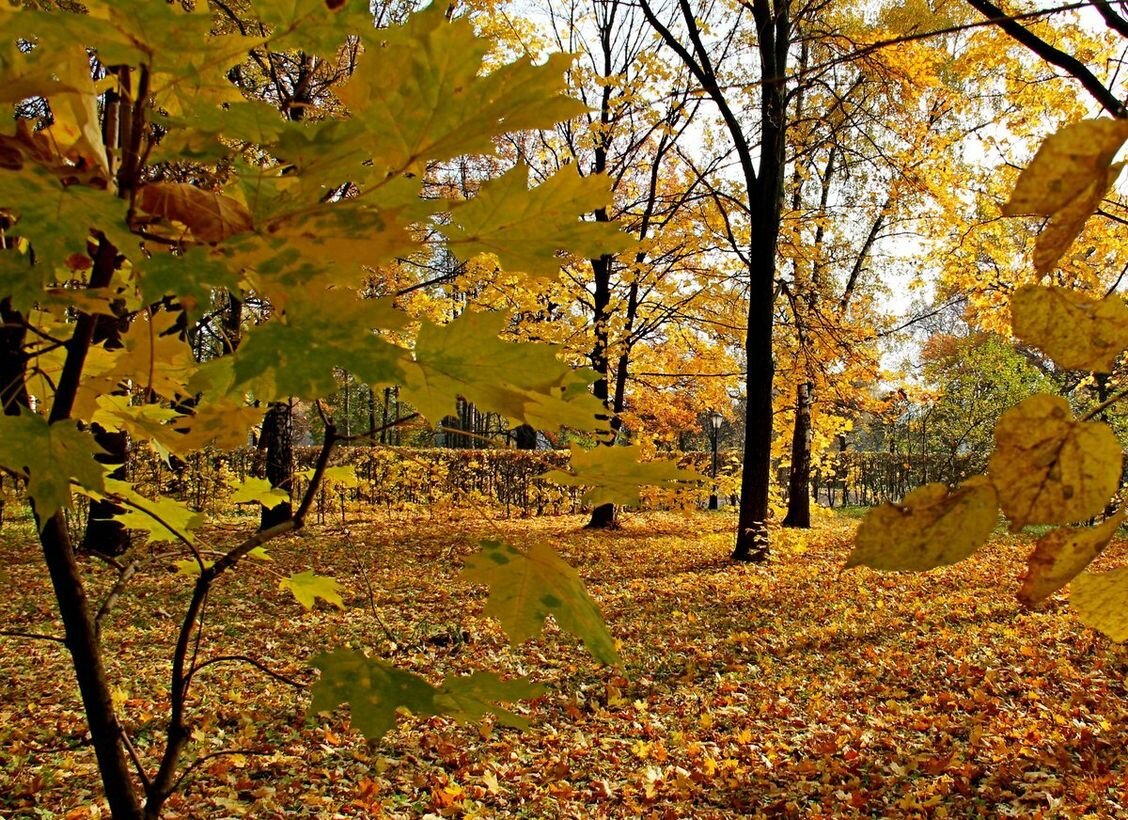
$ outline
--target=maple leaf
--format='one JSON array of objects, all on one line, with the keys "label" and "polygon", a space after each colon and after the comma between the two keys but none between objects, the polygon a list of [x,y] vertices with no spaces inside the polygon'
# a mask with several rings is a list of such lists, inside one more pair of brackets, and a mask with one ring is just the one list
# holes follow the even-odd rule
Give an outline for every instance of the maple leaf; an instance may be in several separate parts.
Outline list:
[{"label": "maple leaf", "polygon": [[1094,527],[1057,529],[1038,539],[1036,546],[1028,560],[1028,568],[1018,595],[1019,600],[1029,606],[1044,600],[1067,584],[1087,567],[1104,549],[1115,535],[1120,525],[1124,523],[1125,517],[1124,512],[1120,512]]},{"label": "maple leaf", "polygon": [[197,405],[190,416],[183,416],[175,425],[180,437],[162,442],[173,452],[180,455],[212,446],[222,449],[234,449],[247,445],[249,430],[262,421],[266,409],[249,406],[239,399],[222,397]]},{"label": "maple leaf", "polygon": [[446,325],[435,325],[424,322],[417,335],[414,363],[405,367],[403,397],[434,423],[453,413],[457,397],[462,396],[483,411],[498,413],[517,423],[526,423],[541,429],[562,426],[591,430],[599,426],[595,415],[603,413],[602,404],[592,397],[582,379],[587,373],[574,371],[557,358],[558,346],[544,344],[504,342],[497,337],[506,320],[501,313],[468,311]]},{"label": "maple leaf", "polygon": [[589,652],[605,664],[619,663],[617,651],[597,606],[588,594],[575,570],[546,544],[534,543],[525,554],[510,545],[495,541],[482,541],[480,552],[466,560],[460,579],[489,586],[491,592],[483,613],[498,619],[513,645],[541,634],[546,616],[552,615],[561,628],[581,638]]},{"label": "maple leaf", "polygon": [[309,662],[322,673],[313,686],[309,712],[313,714],[329,711],[344,703],[349,703],[352,723],[369,741],[378,739],[394,726],[397,709],[405,708],[418,715],[434,714],[435,689],[422,677],[367,657],[358,652],[342,648],[329,653],[316,656]]},{"label": "maple leaf", "polygon": [[36,265],[31,268],[25,255],[11,251],[0,253],[0,289],[19,297],[14,307],[25,310],[33,306],[27,299],[40,291],[45,284],[55,278],[55,270],[66,268],[67,259],[73,255],[86,253],[90,228],[100,230],[123,254],[138,248],[138,241],[129,231],[125,221],[127,204],[107,192],[81,185],[64,186],[48,172],[38,167],[30,167],[19,173],[0,173],[0,208],[16,215],[13,234],[28,239],[35,254]]},{"label": "maple leaf", "polygon": [[110,431],[125,431],[135,438],[142,440],[151,439],[164,448],[168,442],[175,442],[179,437],[169,421],[184,418],[175,411],[157,404],[147,404],[133,405],[131,397],[124,395],[103,395],[96,398],[97,410],[90,419]]},{"label": "maple leaf", "polygon": [[640,503],[640,486],[655,486],[675,488],[684,483],[705,481],[706,477],[694,472],[681,469],[672,461],[656,460],[645,462],[641,461],[642,450],[638,445],[615,447],[600,446],[587,451],[573,444],[570,449],[570,473],[559,470],[551,470],[537,477],[554,483],[588,488],[583,497],[584,503],[593,506],[608,504],[636,505]]},{"label": "maple leaf", "polygon": [[168,311],[145,311],[134,319],[121,340],[124,350],[114,352],[115,365],[101,377],[110,386],[125,380],[169,399],[188,394],[187,385],[196,368],[196,361],[189,344],[180,337],[177,313]]},{"label": "maple leaf", "polygon": [[1045,351],[1062,368],[1094,371],[1104,373],[1111,372],[1120,353],[1128,347],[1128,308],[1119,294],[1096,300],[1068,288],[1029,285],[1021,288],[1013,295],[1011,302],[1012,322],[1015,335]]},{"label": "maple leaf", "polygon": [[364,122],[373,140],[372,159],[381,176],[393,175],[417,166],[422,159],[443,160],[466,154],[495,152],[494,137],[514,129],[543,129],[584,112],[584,105],[564,95],[564,71],[573,58],[555,54],[539,67],[525,59],[485,74],[482,63],[488,50],[487,42],[476,36],[470,23],[465,17],[448,21],[437,3],[410,17],[403,26],[382,30],[380,48],[368,51],[360,61],[349,83],[337,92],[349,110],[364,111]]},{"label": "maple leaf", "polygon": [[233,235],[252,230],[254,226],[252,216],[245,206],[236,199],[214,191],[205,191],[189,183],[159,182],[145,185],[140,188],[137,195],[137,202],[140,208],[149,214],[182,223],[196,240],[207,243],[218,243]]},{"label": "maple leaf", "polygon": [[338,391],[335,369],[343,368],[367,384],[377,384],[401,381],[409,361],[405,350],[376,336],[372,329],[395,327],[402,323],[404,317],[385,300],[359,300],[350,292],[322,288],[299,292],[306,298],[293,299],[287,306],[284,318],[264,324],[247,333],[245,339],[229,362],[218,367],[232,368],[234,386],[251,390],[261,400],[284,400],[291,396],[309,399],[319,398]]},{"label": "maple leaf", "polygon": [[870,511],[863,520],[857,532],[854,548],[846,562],[846,568],[863,565],[882,571],[922,571],[959,562],[974,553],[986,540],[997,524],[998,508],[995,490],[984,476],[973,476],[951,492],[943,483],[928,484],[913,490],[899,504],[885,504]]},{"label": "maple leaf", "polygon": [[468,676],[448,676],[439,687],[434,687],[423,678],[352,650],[342,648],[313,658],[310,663],[322,673],[312,687],[311,714],[328,711],[344,703],[349,703],[352,723],[369,740],[377,740],[393,727],[398,710],[405,709],[418,716],[446,714],[463,723],[477,721],[488,714],[494,715],[500,724],[521,728],[527,727],[527,720],[495,705],[495,701],[508,702],[540,696],[544,689],[523,679],[502,680],[490,672],[476,672]]},{"label": "maple leaf", "polygon": [[152,305],[168,295],[175,296],[178,305],[186,310],[190,316],[197,317],[210,306],[213,290],[225,290],[238,293],[242,276],[232,266],[229,260],[212,248],[196,246],[180,254],[154,252],[135,261],[132,266],[133,278],[139,285],[144,303]]},{"label": "maple leaf", "polygon": [[1000,417],[995,430],[996,448],[989,461],[988,473],[998,493],[1000,506],[1016,528],[1031,524],[1063,524],[1081,520],[1100,513],[1116,489],[1121,475],[1122,452],[1113,431],[1104,423],[1075,421],[1065,398],[1039,393],[1010,409]]},{"label": "maple leaf", "polygon": [[124,511],[113,516],[127,528],[146,532],[146,542],[166,542],[182,540],[195,543],[194,531],[200,528],[206,521],[205,515],[190,508],[183,502],[161,496],[151,499],[139,494],[129,482],[107,478],[105,482],[105,495],[89,494],[96,498],[109,497],[128,505]]},{"label": "maple leaf", "polygon": [[573,166],[566,167],[530,191],[527,186],[528,168],[521,163],[500,177],[484,184],[473,199],[452,209],[451,224],[442,228],[451,243],[460,247],[461,254],[494,253],[506,271],[520,271],[536,276],[556,276],[562,263],[554,254],[566,251],[588,258],[621,251],[631,246],[632,240],[612,223],[579,220],[579,215],[605,206],[610,195],[606,178],[596,176],[581,177]]},{"label": "maple leaf", "polygon": [[82,487],[101,492],[105,485],[102,465],[95,460],[94,455],[103,452],[89,431],[79,430],[73,420],[62,420],[49,425],[45,419],[25,410],[16,416],[0,415],[0,467],[28,478],[28,494],[34,502],[37,516],[41,527],[61,508],[71,508],[71,477]]},{"label": "maple leaf", "polygon": [[272,508],[290,500],[289,493],[284,490],[274,487],[267,479],[250,477],[235,485],[234,492],[228,501],[233,504],[251,503],[256,502],[268,508]]},{"label": "maple leaf", "polygon": [[278,589],[288,589],[305,609],[310,610],[314,607],[316,598],[320,598],[339,609],[344,609],[341,584],[332,577],[317,575],[311,569],[303,572],[293,574],[279,582]]},{"label": "maple leaf", "polygon": [[1102,118],[1081,121],[1064,127],[1043,142],[1032,161],[1021,173],[1011,197],[1003,208],[1004,215],[1036,215],[1049,217],[1050,221],[1038,240],[1034,252],[1035,269],[1039,273],[1048,273],[1076,238],[1119,174],[1122,164],[1111,165],[1112,160],[1128,137],[1128,121]]},{"label": "maple leaf", "polygon": [[532,684],[523,678],[504,680],[494,673],[479,671],[467,676],[447,676],[435,695],[434,705],[439,713],[449,715],[464,723],[478,721],[488,714],[494,716],[501,725],[524,729],[528,728],[528,721],[510,711],[494,705],[497,701],[510,702],[538,697],[544,693],[544,687]]}]

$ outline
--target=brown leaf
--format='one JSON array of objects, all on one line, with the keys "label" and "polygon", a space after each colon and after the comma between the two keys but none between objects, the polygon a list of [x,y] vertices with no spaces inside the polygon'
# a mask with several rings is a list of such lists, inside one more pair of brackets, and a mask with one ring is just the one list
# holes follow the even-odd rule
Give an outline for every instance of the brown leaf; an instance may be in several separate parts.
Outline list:
[{"label": "brown leaf", "polygon": [[1028,569],[1018,596],[1019,600],[1028,606],[1042,601],[1067,584],[1090,564],[1105,548],[1125,519],[1124,513],[1118,513],[1095,527],[1057,529],[1040,538],[1028,560]]},{"label": "brown leaf", "polygon": [[143,186],[138,193],[138,204],[146,213],[177,221],[187,226],[193,237],[202,242],[213,243],[219,242],[235,234],[253,230],[253,218],[245,206],[237,200],[217,192],[205,191],[188,183],[159,182]]}]

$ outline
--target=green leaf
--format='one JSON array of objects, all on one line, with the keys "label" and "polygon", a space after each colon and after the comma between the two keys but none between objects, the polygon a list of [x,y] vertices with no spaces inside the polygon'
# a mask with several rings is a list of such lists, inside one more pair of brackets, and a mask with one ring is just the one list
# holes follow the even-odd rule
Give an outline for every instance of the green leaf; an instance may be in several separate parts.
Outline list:
[{"label": "green leaf", "polygon": [[528,169],[519,165],[500,177],[483,185],[475,197],[452,210],[451,225],[441,228],[461,257],[481,253],[494,253],[505,270],[523,272],[536,276],[556,276],[562,264],[556,253],[563,252],[593,258],[626,250],[634,242],[613,223],[580,220],[579,216],[606,205],[611,200],[607,178],[596,176],[581,177],[572,165],[563,169],[532,190],[527,189]]},{"label": "green leaf", "polygon": [[609,503],[628,505],[640,504],[640,486],[659,486],[672,489],[683,483],[705,481],[706,477],[694,472],[680,469],[674,462],[657,460],[641,462],[641,448],[636,445],[617,447],[599,446],[587,451],[572,444],[570,460],[571,473],[554,469],[537,477],[554,483],[588,488],[583,497],[584,502],[594,507]]},{"label": "green leaf", "polygon": [[300,49],[327,59],[336,59],[340,48],[348,35],[373,29],[373,19],[365,0],[257,0],[254,4],[255,11],[261,20],[273,28],[270,40],[270,49],[277,51]]},{"label": "green leaf", "polygon": [[491,713],[502,725],[524,728],[528,725],[525,719],[495,705],[495,701],[510,702],[539,696],[544,690],[523,679],[503,680],[491,672],[476,672],[469,676],[448,676],[440,687],[434,687],[423,678],[352,650],[342,648],[313,658],[311,664],[322,672],[313,686],[310,713],[326,712],[344,703],[349,703],[352,723],[370,741],[378,739],[393,727],[398,709],[405,709],[418,716],[446,714],[461,722],[474,722]]},{"label": "green leaf", "polygon": [[232,358],[235,387],[252,391],[261,401],[283,400],[290,396],[313,399],[329,395],[339,390],[334,369],[343,368],[368,385],[403,380],[403,369],[410,364],[406,351],[377,337],[372,331],[402,325],[402,316],[384,300],[359,300],[353,293],[322,289],[301,292],[287,304],[284,316],[259,326],[247,333],[244,341]]},{"label": "green leaf", "polygon": [[986,541],[998,522],[998,507],[995,490],[984,476],[973,476],[953,490],[938,482],[914,489],[900,504],[885,504],[869,511],[857,531],[854,548],[846,562],[846,568],[862,565],[884,571],[923,571],[956,563],[970,556]]},{"label": "green leaf", "polygon": [[1099,631],[1114,641],[1121,642],[1128,640],[1128,567],[1123,567],[1109,572],[1093,573],[1084,572],[1073,579],[1070,588],[1070,597],[1072,606],[1084,624]]},{"label": "green leaf", "polygon": [[331,577],[318,575],[310,570],[301,573],[297,573],[283,579],[279,583],[279,589],[287,589],[291,591],[295,598],[305,609],[310,610],[314,607],[316,598],[320,598],[339,609],[344,609],[341,586],[337,580]]},{"label": "green leaf", "polygon": [[456,397],[462,396],[483,411],[499,413],[513,422],[529,424],[539,429],[567,426],[585,431],[607,426],[595,417],[604,412],[602,405],[587,391],[581,375],[557,359],[558,346],[548,344],[505,342],[497,337],[506,320],[501,313],[467,311],[450,323],[440,326],[424,322],[416,338],[415,363],[405,368],[403,397],[435,424],[455,411]]},{"label": "green leaf", "polygon": [[1028,285],[1018,290],[1011,299],[1012,323],[1015,335],[1047,353],[1059,367],[1108,373],[1112,371],[1120,353],[1128,347],[1128,307],[1121,296],[1113,295],[1098,301],[1069,288]]},{"label": "green leaf", "polygon": [[228,501],[233,504],[252,503],[258,503],[264,507],[271,508],[290,500],[289,493],[281,489],[272,487],[270,481],[260,478],[249,477],[235,486],[235,491]]},{"label": "green leaf", "polygon": [[350,704],[351,723],[369,740],[377,740],[394,726],[397,709],[405,708],[418,715],[435,715],[435,689],[421,677],[386,664],[378,660],[367,658],[361,653],[342,648],[313,658],[310,663],[322,673],[312,687],[311,714],[329,711],[344,703]]},{"label": "green leaf", "polygon": [[28,478],[28,493],[34,502],[41,527],[60,509],[71,507],[71,478],[75,479],[81,487],[100,492],[105,488],[103,468],[94,458],[94,454],[103,452],[88,431],[80,431],[73,420],[64,420],[48,425],[46,420],[27,411],[15,416],[0,415],[0,467]]},{"label": "green leaf", "polygon": [[448,715],[463,723],[480,721],[486,714],[492,714],[500,724],[521,729],[529,728],[528,721],[510,711],[496,706],[495,701],[510,702],[538,697],[544,693],[544,687],[533,684],[523,678],[503,680],[494,673],[480,671],[467,676],[448,676],[436,693],[434,704],[438,713]]},{"label": "green leaf", "polygon": [[995,430],[996,448],[989,461],[988,473],[997,491],[1001,508],[1016,528],[1031,524],[1064,524],[1082,520],[1100,513],[1116,490],[1121,476],[1122,451],[1114,433],[1106,423],[1074,421],[1068,402],[1059,396],[1038,394],[1009,409],[1000,417]]},{"label": "green leaf", "polygon": [[584,105],[564,95],[564,73],[572,58],[555,54],[539,67],[524,59],[486,74],[483,63],[489,43],[476,36],[467,17],[446,21],[444,5],[437,3],[409,18],[405,25],[380,32],[380,48],[367,49],[349,83],[338,91],[341,99],[352,112],[363,112],[363,121],[373,138],[372,157],[379,174],[391,176],[416,167],[424,160],[444,160],[470,153],[495,153],[494,137],[516,130],[547,128],[584,112]]},{"label": "green leaf", "polygon": [[242,276],[231,265],[223,254],[210,248],[196,246],[179,255],[155,251],[133,263],[133,277],[139,286],[144,304],[153,304],[168,296],[175,296],[178,304],[188,312],[190,317],[198,317],[211,306],[213,290],[226,290],[238,293]]},{"label": "green leaf", "polygon": [[1057,529],[1040,538],[1028,560],[1028,568],[1018,595],[1019,600],[1029,606],[1044,600],[1067,584],[1087,567],[1105,549],[1125,519],[1124,513],[1118,513],[1094,527]]},{"label": "green leaf", "polygon": [[77,185],[64,186],[49,173],[39,169],[26,168],[18,174],[0,170],[0,209],[15,212],[17,219],[11,233],[29,240],[35,253],[36,266],[26,266],[27,259],[12,252],[0,253],[0,293],[16,295],[19,303],[12,306],[23,311],[31,307],[28,296],[40,291],[45,284],[70,277],[70,272],[60,276],[57,271],[66,269],[67,258],[74,254],[86,254],[89,229],[101,230],[118,250],[127,254],[136,253],[138,241],[128,230],[125,221],[127,204],[108,192]]},{"label": "green leaf", "polygon": [[487,616],[497,617],[513,645],[541,634],[546,616],[552,615],[561,628],[581,638],[592,655],[606,664],[618,663],[619,659],[614,643],[597,606],[588,594],[575,570],[545,544],[536,542],[525,554],[510,545],[495,541],[481,541],[481,551],[468,559],[460,576],[463,581],[488,585],[491,592],[483,613]]}]

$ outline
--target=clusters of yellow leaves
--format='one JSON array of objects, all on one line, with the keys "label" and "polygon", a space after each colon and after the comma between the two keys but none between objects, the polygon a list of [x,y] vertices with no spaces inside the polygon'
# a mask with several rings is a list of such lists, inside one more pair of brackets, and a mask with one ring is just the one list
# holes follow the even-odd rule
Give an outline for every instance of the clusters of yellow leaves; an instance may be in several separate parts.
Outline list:
[{"label": "clusters of yellow leaves", "polygon": [[[976,477],[951,494],[941,485],[920,488],[898,504],[885,505],[867,516],[847,566],[863,564],[879,569],[927,569],[966,558],[986,540],[993,528],[997,504],[1016,530],[1030,524],[1067,525],[1106,513],[1109,517],[1094,528],[1064,527],[1042,537],[1031,555],[1019,599],[1035,605],[1073,580],[1073,602],[1084,620],[1116,640],[1128,639],[1128,576],[1122,571],[1096,576],[1083,571],[1104,550],[1125,518],[1124,508],[1110,515],[1122,474],[1123,450],[1108,423],[1075,418],[1066,399],[1041,393],[1004,412],[995,426],[995,450],[989,461],[988,478]],[[1046,139],[1017,182],[1003,213],[1010,215],[1031,214],[1049,218],[1033,250],[1035,273],[1048,273],[1065,254],[1109,191],[1123,164],[1112,162],[1128,138],[1128,120],[1092,119],[1068,125]],[[1128,310],[1119,296],[1094,299],[1068,288],[1025,286],[1015,293],[1010,310],[1015,334],[1046,352],[1062,368],[1109,372],[1128,345]],[[972,496],[971,484],[985,489],[982,496]]]}]

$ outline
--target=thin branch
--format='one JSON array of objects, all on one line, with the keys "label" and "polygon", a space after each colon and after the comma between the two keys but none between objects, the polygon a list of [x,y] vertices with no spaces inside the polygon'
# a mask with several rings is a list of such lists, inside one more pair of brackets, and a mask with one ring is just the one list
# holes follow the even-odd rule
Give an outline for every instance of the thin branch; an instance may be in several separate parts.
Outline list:
[{"label": "thin branch", "polygon": [[0,636],[12,637],[47,641],[66,645],[66,638],[55,636],[19,630],[0,630]]},{"label": "thin branch", "polygon": [[347,436],[338,436],[336,440],[341,443],[346,443],[373,437],[379,434],[420,417],[420,413],[414,412],[399,419],[363,433],[360,433]]},{"label": "thin branch", "polygon": [[1009,16],[989,0],[968,0],[966,1],[1016,41],[1025,46],[1045,61],[1060,68],[1076,79],[1103,108],[1116,118],[1128,118],[1128,108],[1105,87],[1090,70],[1075,57],[1060,50],[1018,23],[1015,17]]},{"label": "thin branch", "polygon": [[294,688],[301,689],[308,688],[307,684],[276,672],[261,662],[251,657],[243,655],[222,655],[213,657],[193,667],[187,675],[186,684],[190,683],[195,674],[210,666],[226,662],[241,662],[251,665],[269,677]]},{"label": "thin branch", "polygon": [[185,779],[205,762],[218,757],[237,754],[247,756],[260,756],[268,754],[259,750],[241,749],[231,749],[210,753],[194,760],[185,770],[170,788],[169,793],[171,794],[177,792]]}]

